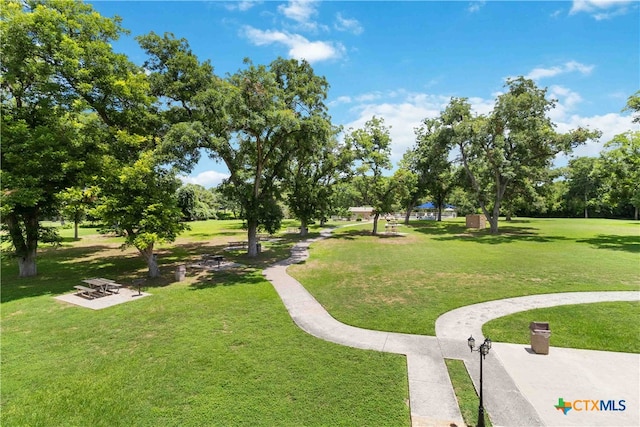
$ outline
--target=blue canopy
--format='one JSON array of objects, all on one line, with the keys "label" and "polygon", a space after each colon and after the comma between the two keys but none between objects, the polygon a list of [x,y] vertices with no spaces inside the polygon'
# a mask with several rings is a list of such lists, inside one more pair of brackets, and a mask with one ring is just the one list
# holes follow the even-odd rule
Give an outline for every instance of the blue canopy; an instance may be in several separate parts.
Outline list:
[{"label": "blue canopy", "polygon": [[415,207],[415,209],[434,209],[437,207],[431,202],[427,202]]},{"label": "blue canopy", "polygon": [[[415,209],[436,209],[436,207],[434,203],[432,202],[427,202],[415,207]],[[455,206],[448,204],[444,206],[446,207],[445,208],[451,209],[455,209]]]}]

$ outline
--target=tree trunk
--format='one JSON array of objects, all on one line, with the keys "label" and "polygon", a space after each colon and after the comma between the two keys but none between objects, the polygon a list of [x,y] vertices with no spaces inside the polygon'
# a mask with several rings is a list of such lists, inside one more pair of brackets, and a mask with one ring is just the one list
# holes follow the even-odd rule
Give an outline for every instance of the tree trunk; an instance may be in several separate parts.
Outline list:
[{"label": "tree trunk", "polygon": [[78,231],[79,225],[78,221],[74,221],[74,240],[78,240],[79,239],[78,235]]},{"label": "tree trunk", "polygon": [[139,249],[141,254],[147,263],[148,269],[148,277],[155,278],[160,276],[160,272],[156,256],[153,252],[153,245],[150,246],[143,250]]},{"label": "tree trunk", "polygon": [[639,219],[639,210],[637,206],[636,206],[634,210],[634,219],[637,220]]},{"label": "tree trunk", "polygon": [[379,217],[379,213],[375,213],[373,223],[373,229],[372,234],[375,235],[377,234],[377,226]]},{"label": "tree trunk", "polygon": [[248,238],[248,248],[247,253],[249,257],[257,257],[258,254],[257,249],[257,222],[254,220],[248,220],[247,222],[248,230],[247,234]]},{"label": "tree trunk", "polygon": [[[32,277],[37,275],[37,266],[36,262],[39,231],[38,211],[37,207],[24,209],[21,213],[11,212],[5,216],[4,220],[6,224],[13,244],[15,248],[15,253],[18,259],[19,277]],[[25,225],[22,227],[21,221]]]},{"label": "tree trunk", "polygon": [[488,219],[490,223],[490,231],[492,235],[498,234],[498,217],[496,216],[495,216],[488,218]]},{"label": "tree trunk", "polygon": [[437,216],[437,221],[442,221],[442,205],[438,205]]},{"label": "tree trunk", "polygon": [[19,277],[32,277],[37,275],[36,251],[37,250],[33,249],[23,256],[18,258],[19,273]]},{"label": "tree trunk", "polygon": [[584,199],[584,217],[586,220],[589,216],[588,215],[587,198],[587,194],[585,192]]},{"label": "tree trunk", "polygon": [[300,234],[301,237],[305,237],[308,233],[308,228],[306,219],[303,218],[302,220],[301,218]]},{"label": "tree trunk", "polygon": [[405,216],[404,224],[407,225],[409,225],[410,217],[414,207],[415,207],[415,203],[411,202],[407,207],[407,210]]},{"label": "tree trunk", "polygon": [[411,210],[407,210],[407,211],[405,215],[404,222],[405,225],[409,225],[410,218],[411,212]]}]

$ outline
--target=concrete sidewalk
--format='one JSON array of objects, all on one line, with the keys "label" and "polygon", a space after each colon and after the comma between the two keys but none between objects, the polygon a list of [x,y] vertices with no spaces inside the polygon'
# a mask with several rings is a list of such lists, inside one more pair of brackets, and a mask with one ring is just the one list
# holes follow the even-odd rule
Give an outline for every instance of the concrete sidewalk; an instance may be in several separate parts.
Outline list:
[{"label": "concrete sidewalk", "polygon": [[[331,231],[324,231],[319,238],[299,243],[293,247],[291,257],[266,268],[263,273],[277,291],[295,323],[302,329],[316,337],[351,347],[407,355],[407,360],[412,427],[464,425],[443,358],[462,359],[476,385],[479,377],[478,353],[470,353],[466,339],[472,333],[478,342],[482,341],[482,324],[491,319],[520,311],[556,305],[602,301],[639,300],[639,292],[601,292],[541,295],[496,301],[460,308],[441,316],[436,323],[437,337],[422,336],[361,329],[340,323],[329,314],[302,285],[286,273],[287,267],[308,258],[308,245],[329,235]],[[599,379],[593,385],[594,394],[583,396],[585,391],[576,388],[576,375],[585,375],[584,370],[577,373],[567,367],[577,360],[571,352],[583,352],[589,360],[589,354],[604,353],[596,363],[600,365],[615,364],[622,373],[626,372],[631,380],[637,380],[640,355],[618,357],[619,353],[601,352],[551,348],[551,357],[529,354],[523,346],[496,343],[484,362],[484,375],[485,407],[495,426],[582,425],[640,425],[636,420],[640,401],[637,389],[629,384],[611,391],[615,396],[593,396],[614,380],[604,375],[598,376],[590,375],[589,379]],[[618,417],[601,418],[614,424],[601,424],[583,416],[557,417],[564,414],[553,407],[561,396],[566,399],[627,399],[627,409]],[[565,389],[558,389],[536,381],[541,378],[540,369],[553,374],[556,384],[565,384]]]},{"label": "concrete sidewalk", "polygon": [[[634,354],[571,349],[551,347],[548,355],[538,355],[532,352],[528,345],[494,343],[484,362],[484,384],[485,407],[494,425],[511,426],[527,425],[572,426],[640,426],[640,400],[638,383],[640,379],[640,355]],[[471,333],[478,343],[483,342],[482,325],[492,319],[522,311],[553,306],[611,301],[639,301],[640,292],[624,292],[582,292],[536,295],[487,302],[459,308],[442,315],[436,320],[436,332],[441,348],[443,357],[463,360],[477,389],[479,381],[479,355],[468,350],[466,339]],[[574,411],[565,415],[554,407],[560,398],[569,401],[580,399],[626,399],[628,408],[623,411]]]},{"label": "concrete sidewalk", "polygon": [[381,351],[406,355],[407,359],[412,426],[439,426],[464,425],[442,355],[436,338],[432,337],[367,330],[342,324],[329,315],[326,311],[301,284],[287,274],[286,269],[289,265],[300,262],[308,257],[308,247],[315,239],[297,244],[292,250],[292,256],[288,259],[277,263],[264,270],[265,277],[271,282],[283,301],[292,318],[299,327],[314,336],[331,342],[362,349]]}]

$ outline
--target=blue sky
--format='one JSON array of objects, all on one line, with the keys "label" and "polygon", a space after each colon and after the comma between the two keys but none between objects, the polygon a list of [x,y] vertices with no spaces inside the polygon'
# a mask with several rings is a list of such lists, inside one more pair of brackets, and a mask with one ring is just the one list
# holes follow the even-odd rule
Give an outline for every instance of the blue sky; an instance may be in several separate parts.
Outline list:
[{"label": "blue sky", "polygon": [[[573,155],[597,155],[603,144],[615,135],[639,127],[632,124],[629,112],[621,112],[628,97],[640,88],[640,3],[633,1],[590,0],[586,1],[451,1],[447,2],[427,1],[289,1],[92,1],[93,6],[104,16],[119,15],[130,34],[114,44],[114,50],[128,54],[132,61],[141,65],[146,57],[132,37],[153,31],[160,34],[168,32],[187,39],[200,60],[210,59],[217,74],[222,76],[243,68],[242,58],[249,57],[256,64],[267,64],[277,57],[308,59],[317,74],[325,76],[330,85],[327,103],[333,123],[357,129],[374,115],[384,118],[391,130],[394,164],[414,143],[413,129],[425,118],[437,116],[452,96],[468,98],[477,113],[488,113],[507,78],[522,75],[534,79],[539,86],[548,88],[550,96],[559,101],[550,115],[560,132],[585,125],[603,131],[601,140],[579,148]],[[227,174],[225,167],[205,157],[185,180],[209,187],[218,184]],[[556,164],[566,164],[566,159],[558,158]]]}]

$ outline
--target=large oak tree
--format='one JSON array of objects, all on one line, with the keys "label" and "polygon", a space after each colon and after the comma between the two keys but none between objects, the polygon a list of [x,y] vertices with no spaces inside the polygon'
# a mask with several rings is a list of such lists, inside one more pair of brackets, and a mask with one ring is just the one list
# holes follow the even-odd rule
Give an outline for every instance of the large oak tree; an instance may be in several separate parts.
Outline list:
[{"label": "large oak tree", "polygon": [[546,89],[538,88],[532,80],[521,77],[514,79],[508,79],[506,85],[508,91],[497,98],[493,111],[488,116],[472,116],[471,107],[466,99],[454,98],[438,118],[442,123],[442,130],[446,135],[443,139],[456,151],[457,159],[464,167],[477,201],[490,224],[492,234],[498,233],[498,222],[505,193],[509,187],[519,182],[524,182],[525,178],[536,174],[537,170],[549,168],[557,154],[571,152],[574,147],[588,140],[599,137],[600,133],[583,128],[579,128],[564,134],[556,132],[555,126],[549,118],[548,113],[555,105],[554,101],[547,99]]},{"label": "large oak tree", "polygon": [[284,192],[283,184],[289,171],[289,162],[330,136],[331,126],[324,103],[329,85],[324,78],[316,75],[308,62],[304,61],[277,59],[267,66],[253,64],[246,59],[246,67],[225,78],[216,77],[209,62],[199,62],[185,39],[177,39],[171,34],[160,36],[152,33],[138,39],[150,57],[145,66],[149,71],[154,94],[168,100],[164,114],[172,126],[163,138],[167,159],[186,172],[191,170],[203,150],[212,158],[222,160],[231,174],[223,187],[226,194],[242,205],[241,215],[247,222],[248,256],[257,256],[257,231],[261,228],[274,233],[279,227],[283,214],[278,204]]},{"label": "large oak tree", "polygon": [[0,38],[2,56],[0,89],[2,105],[2,220],[8,229],[18,262],[20,277],[37,275],[36,257],[39,238],[39,222],[42,217],[53,214],[57,207],[56,193],[76,185],[80,176],[87,170],[98,170],[99,155],[107,149],[103,141],[87,137],[94,134],[96,119],[107,127],[134,128],[139,121],[139,112],[146,99],[144,76],[125,56],[114,53],[110,43],[123,32],[118,19],[105,18],[94,12],[91,6],[76,1],[5,1],[1,7]]}]

